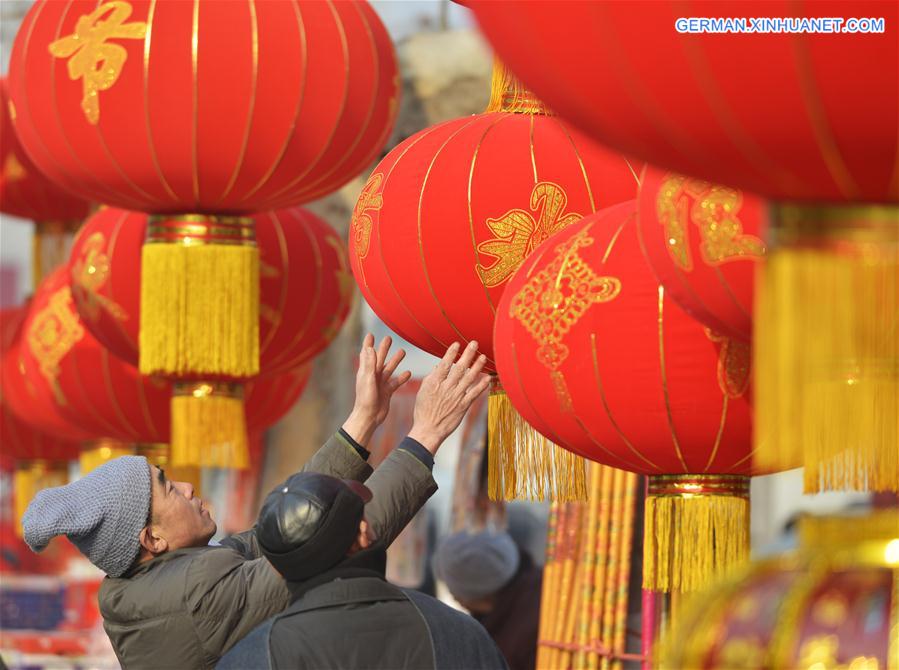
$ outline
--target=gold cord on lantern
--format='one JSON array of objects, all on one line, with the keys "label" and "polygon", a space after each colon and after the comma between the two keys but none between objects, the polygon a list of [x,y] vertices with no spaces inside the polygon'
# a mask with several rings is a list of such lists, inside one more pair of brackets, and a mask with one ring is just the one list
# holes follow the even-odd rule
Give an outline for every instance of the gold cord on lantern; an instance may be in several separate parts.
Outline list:
[{"label": "gold cord on lantern", "polygon": [[495,381],[488,400],[488,495],[493,500],[510,500],[522,498],[541,501],[545,499],[563,502],[585,500],[587,495],[586,461],[581,457],[554,444],[531,427],[514,408],[499,383]]},{"label": "gold cord on lantern", "polygon": [[899,491],[899,259],[899,207],[818,207],[774,206],[769,256],[761,271],[756,298],[755,334],[757,447],[756,460],[761,468],[781,469],[805,465],[805,491],[840,489]]},{"label": "gold cord on lantern", "polygon": [[171,404],[171,463],[176,466],[246,469],[249,465],[249,456],[242,385],[233,383],[191,382],[180,382],[175,384]]},{"label": "gold cord on lantern", "polygon": [[700,590],[718,577],[749,559],[749,477],[737,475],[662,475],[650,477],[645,510],[644,541],[644,589],[666,592],[687,592]]},{"label": "gold cord on lantern", "polygon": [[498,112],[548,115],[552,113],[539,99],[518,80],[515,76],[498,58],[494,58],[494,62],[491,86],[491,95],[486,109],[486,113]]},{"label": "gold cord on lantern", "polygon": [[253,220],[247,217],[218,217],[202,215],[151,216],[142,252],[140,336],[140,370],[144,375],[250,377],[259,372],[259,257]]}]

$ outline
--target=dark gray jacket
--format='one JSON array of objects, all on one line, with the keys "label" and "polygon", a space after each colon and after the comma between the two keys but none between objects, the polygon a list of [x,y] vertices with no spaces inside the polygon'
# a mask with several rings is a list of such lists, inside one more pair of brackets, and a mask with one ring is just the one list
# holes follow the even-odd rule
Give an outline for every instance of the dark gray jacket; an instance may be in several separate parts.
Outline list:
[{"label": "dark gray jacket", "polygon": [[285,611],[262,624],[229,651],[216,666],[218,670],[320,670],[336,668],[359,670],[508,670],[502,654],[481,625],[472,618],[422,593],[393,586],[384,579],[386,552],[382,549],[372,549],[353,556],[331,570],[299,585],[292,585],[294,603]]},{"label": "dark gray jacket", "polygon": [[[260,553],[253,529],[225,539],[220,546],[184,549],[167,553],[139,566],[121,578],[106,578],[100,588],[99,603],[105,629],[123,668],[165,668],[169,669],[212,668],[226,651],[262,622],[285,609],[290,604],[290,593],[284,581]],[[437,488],[429,468],[409,451],[396,448],[374,472],[347,441],[337,435],[318,451],[304,469],[343,478],[365,481],[375,497],[366,508],[366,515],[377,537],[389,545]]]}]

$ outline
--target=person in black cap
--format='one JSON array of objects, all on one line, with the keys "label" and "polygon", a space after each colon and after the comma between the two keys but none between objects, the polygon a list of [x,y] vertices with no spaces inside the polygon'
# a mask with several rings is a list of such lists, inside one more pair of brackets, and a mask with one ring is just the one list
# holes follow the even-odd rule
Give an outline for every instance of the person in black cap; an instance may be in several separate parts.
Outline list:
[{"label": "person in black cap", "polygon": [[[98,567],[107,573],[97,597],[105,628],[122,668],[210,668],[243,636],[290,604],[290,594],[283,580],[260,553],[256,528],[225,538],[218,547],[209,543],[217,528],[211,512],[188,483],[169,480],[164,471],[140,457],[125,457],[109,462],[75,483],[41,491],[22,517],[26,540],[35,552],[43,549],[53,536],[65,534]],[[470,405],[489,386],[489,378],[481,372],[485,358],[477,355],[477,343],[470,343],[463,353],[455,343],[423,383],[416,398],[415,419],[409,436],[372,473],[365,446],[377,426],[386,418],[393,393],[411,376],[407,373],[393,375],[403,356],[402,350],[388,359],[391,338],[385,338],[376,350],[373,337],[368,334],[361,349],[354,409],[340,430],[308,462],[304,470],[364,481],[379,497],[368,509],[368,521],[383,542],[389,545],[437,488],[431,473],[433,457],[443,440],[456,428]]]},{"label": "person in black cap", "polygon": [[424,594],[394,586],[385,580],[386,548],[373,534],[365,517],[365,508],[372,500],[372,492],[360,483],[312,473],[299,473],[269,495],[264,504],[257,523],[257,537],[262,553],[285,579],[292,594],[292,606],[259,626],[228,652],[217,665],[217,670],[307,670],[323,668],[446,670],[507,670],[506,661],[486,631],[472,618]]}]

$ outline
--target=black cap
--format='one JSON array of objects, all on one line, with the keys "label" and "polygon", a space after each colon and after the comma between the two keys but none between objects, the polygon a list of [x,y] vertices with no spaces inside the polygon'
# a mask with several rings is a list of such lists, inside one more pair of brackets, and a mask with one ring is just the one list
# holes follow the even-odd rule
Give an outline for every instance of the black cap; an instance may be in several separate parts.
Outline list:
[{"label": "black cap", "polygon": [[263,553],[277,570],[289,581],[302,581],[324,572],[343,560],[358,534],[365,504],[371,499],[371,491],[358,482],[343,480],[317,473],[297,473],[267,496],[257,522],[256,536]]}]

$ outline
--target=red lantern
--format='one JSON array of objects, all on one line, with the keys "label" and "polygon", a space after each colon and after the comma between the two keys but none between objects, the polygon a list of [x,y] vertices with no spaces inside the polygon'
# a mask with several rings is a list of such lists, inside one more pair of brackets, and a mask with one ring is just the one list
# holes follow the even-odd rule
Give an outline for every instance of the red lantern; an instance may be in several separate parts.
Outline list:
[{"label": "red lantern", "polygon": [[642,256],[637,235],[635,201],[603,210],[564,230],[537,249],[512,279],[499,305],[494,338],[498,369],[509,399],[529,423],[554,442],[605,465],[649,475],[644,566],[646,588],[683,591],[697,589],[717,571],[748,556],[748,476],[754,472],[751,456],[752,416],[749,400],[750,350],[747,344],[713,335],[682,311],[656,280]]},{"label": "red lantern", "polygon": [[[260,307],[259,322],[261,374],[266,377],[292,370],[307,363],[333,340],[348,315],[353,299],[353,284],[343,242],[330,225],[302,208],[290,208],[254,216],[260,255]],[[141,245],[147,229],[148,215],[111,208],[103,208],[86,221],[73,244],[70,267],[72,295],[82,320],[90,332],[115,355],[134,365],[138,362],[140,322],[140,287]]]},{"label": "red lantern", "polygon": [[[112,355],[87,331],[76,310],[71,296],[68,268],[60,268],[47,278],[36,295],[23,325],[17,366],[6,371],[5,381],[17,375],[31,391],[26,402],[75,425],[96,439],[107,438],[124,442],[169,442],[171,386],[165,380],[142,377],[136,369]],[[299,396],[308,378],[308,369],[305,368],[249,384],[245,388],[247,424],[251,429],[259,429],[274,422],[290,408]],[[13,408],[19,411],[21,398],[16,396]],[[193,449],[198,450],[208,445],[198,444]]]},{"label": "red lantern", "polygon": [[896,3],[864,2],[745,3],[696,1],[687,12],[675,2],[526,2],[511,11],[504,2],[471,2],[481,25],[502,58],[548,104],[603,143],[672,170],[774,198],[766,262],[760,275],[756,320],[759,458],[777,468],[799,459],[805,465],[806,491],[845,488],[899,491],[899,337],[899,300],[896,290],[899,267],[899,181],[895,162],[899,143],[899,67],[899,7]]},{"label": "red lantern", "polygon": [[[499,65],[494,72],[493,96],[487,113],[449,121],[416,133],[392,150],[372,172],[355,206],[351,227],[352,268],[361,291],[378,316],[399,335],[434,355],[440,355],[451,342],[477,340],[493,371],[492,327],[495,310],[509,277],[538,243],[603,205],[634,198],[639,183],[634,169],[626,159],[602,149],[547,112],[542,105]],[[586,487],[582,468],[571,478],[537,467],[531,470],[535,487],[525,486],[514,494],[542,497],[544,481],[554,497],[568,498],[569,482],[576,498]],[[503,395],[494,395],[492,440],[506,439],[506,426],[513,435],[514,412],[499,420]],[[492,462],[492,473],[500,467],[514,467],[512,462]],[[547,446],[536,443],[521,451],[530,454]]]},{"label": "red lantern", "polygon": [[[0,449],[4,459],[11,461],[14,467],[13,479],[15,526],[17,532],[21,537],[22,531],[20,520],[28,504],[36,493],[42,488],[66,483],[68,479],[68,461],[78,456],[79,443],[71,439],[61,439],[39,430],[21,420],[12,410],[9,402],[10,390],[4,378],[0,391]],[[5,361],[17,345],[26,313],[26,306],[0,311],[0,360]]]},{"label": "red lantern", "polygon": [[640,237],[647,259],[667,293],[686,311],[706,326],[724,335],[749,341],[752,331],[753,283],[755,263],[764,256],[765,246],[760,236],[764,225],[765,205],[762,200],[748,193],[647,166],[642,176],[638,206],[638,216]]},{"label": "red lantern", "polygon": [[253,212],[309,200],[340,187],[372,161],[388,136],[395,117],[399,90],[395,55],[385,27],[367,2],[329,4],[306,0],[290,3],[158,3],[147,0],[119,0],[102,3],[80,0],[72,3],[36,2],[20,26],[10,63],[10,83],[17,132],[33,160],[52,179],[99,202],[151,212]]},{"label": "red lantern", "polygon": [[[895,4],[876,2],[806,2],[798,9],[785,0],[757,5],[707,0],[691,3],[688,13],[674,2],[559,3],[537,0],[510,9],[504,2],[479,1],[470,3],[484,32],[509,67],[551,107],[608,145],[672,170],[784,200],[899,202],[894,158],[899,144],[899,69],[887,64],[899,62],[899,10]],[[725,17],[731,25],[763,23],[762,17],[784,22],[833,17],[875,17],[882,27],[879,32],[845,32],[772,30],[747,34],[682,33],[688,17]]]},{"label": "red lantern", "polygon": [[[186,381],[253,377],[260,370],[259,295],[259,256],[253,220],[244,214],[312,199],[339,187],[371,162],[388,136],[395,117],[399,82],[392,47],[385,29],[368,3],[217,3],[205,1],[192,4],[116,0],[98,5],[87,1],[62,6],[49,1],[36,4],[24,21],[15,45],[10,85],[21,138],[35,161],[53,177],[106,203],[153,213],[142,252],[140,372]],[[228,432],[234,452],[213,465],[232,465],[247,459],[241,407],[229,391],[209,395],[195,384],[180,395],[173,421],[193,432],[182,439],[192,444]]]},{"label": "red lantern", "polygon": [[34,220],[36,226],[35,233],[33,261],[33,273],[36,285],[46,272],[64,261],[68,254],[73,232],[88,213],[90,206],[88,202],[70,194],[45,177],[32,162],[19,143],[16,137],[10,115],[6,76],[0,79],[0,211],[13,216]]}]

